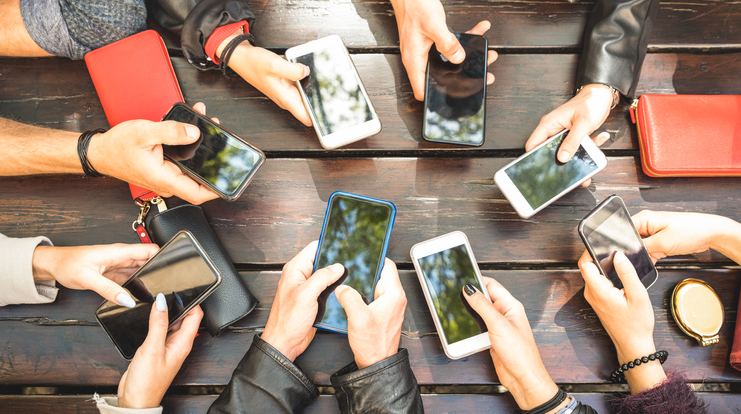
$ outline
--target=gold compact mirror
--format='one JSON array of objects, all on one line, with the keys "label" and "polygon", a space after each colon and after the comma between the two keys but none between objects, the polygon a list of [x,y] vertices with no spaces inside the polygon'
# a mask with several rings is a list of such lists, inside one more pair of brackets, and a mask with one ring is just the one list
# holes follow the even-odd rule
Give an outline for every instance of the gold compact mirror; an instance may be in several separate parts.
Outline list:
[{"label": "gold compact mirror", "polygon": [[697,340],[702,347],[719,343],[719,333],[724,321],[724,307],[721,299],[715,290],[705,282],[698,279],[691,278],[684,280],[677,284],[672,295],[672,313],[676,322],[683,332]]}]

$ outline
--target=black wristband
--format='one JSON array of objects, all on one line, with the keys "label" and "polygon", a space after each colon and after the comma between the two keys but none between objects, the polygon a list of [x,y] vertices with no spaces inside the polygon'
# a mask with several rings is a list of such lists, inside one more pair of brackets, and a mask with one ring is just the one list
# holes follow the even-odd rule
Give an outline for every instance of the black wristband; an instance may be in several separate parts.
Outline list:
[{"label": "black wristband", "polygon": [[665,362],[668,357],[668,351],[662,350],[649,355],[634,360],[627,363],[623,364],[611,373],[610,380],[614,383],[620,383],[625,381],[624,372],[642,364],[657,360],[662,364]]},{"label": "black wristband", "polygon": [[552,399],[541,405],[530,410],[522,410],[522,414],[544,414],[556,408],[568,398],[568,394],[566,392],[559,388],[557,393]]},{"label": "black wristband", "polygon": [[239,44],[245,41],[249,41],[250,43],[254,43],[255,39],[250,33],[243,33],[233,38],[223,49],[220,57],[219,68],[224,76],[228,78],[236,77],[236,73],[228,67],[228,63],[230,59],[232,54]]},{"label": "black wristband", "polygon": [[93,135],[100,133],[106,133],[105,129],[100,128],[92,131],[86,131],[79,136],[77,147],[78,155],[83,171],[87,177],[101,177],[104,175],[95,170],[95,168],[91,164],[87,156],[88,148]]}]

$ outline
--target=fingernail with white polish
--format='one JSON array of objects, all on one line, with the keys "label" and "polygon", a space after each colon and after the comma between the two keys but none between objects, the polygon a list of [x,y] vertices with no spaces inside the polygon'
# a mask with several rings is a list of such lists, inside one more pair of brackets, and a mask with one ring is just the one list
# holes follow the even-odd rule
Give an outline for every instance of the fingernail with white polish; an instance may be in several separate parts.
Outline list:
[{"label": "fingernail with white polish", "polygon": [[198,138],[200,135],[200,131],[198,127],[194,125],[190,124],[185,124],[186,133],[189,137],[194,138]]},{"label": "fingernail with white polish", "polygon": [[310,72],[310,70],[308,66],[304,66],[304,77],[308,76]]},{"label": "fingernail with white polish", "polygon": [[167,309],[167,304],[165,296],[161,293],[159,293],[156,298],[155,303],[156,309],[159,311],[166,311]]},{"label": "fingernail with white polish", "polygon": [[116,301],[119,305],[124,306],[128,308],[134,308],[136,305],[134,300],[128,294],[121,292],[123,293],[119,293],[116,297]]}]

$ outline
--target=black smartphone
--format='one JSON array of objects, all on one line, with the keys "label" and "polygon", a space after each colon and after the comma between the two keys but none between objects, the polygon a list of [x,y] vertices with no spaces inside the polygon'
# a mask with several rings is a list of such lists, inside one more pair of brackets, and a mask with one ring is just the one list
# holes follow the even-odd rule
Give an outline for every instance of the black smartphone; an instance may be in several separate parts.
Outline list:
[{"label": "black smartphone", "polygon": [[240,196],[265,160],[264,153],[234,134],[221,127],[186,104],[176,103],[162,119],[197,125],[201,133],[200,138],[192,144],[175,146],[169,145],[163,145],[163,152],[166,157],[177,165],[187,174],[210,188],[222,198],[231,201],[235,200]]},{"label": "black smartphone", "polygon": [[484,36],[463,33],[456,35],[465,51],[467,58],[460,64],[452,64],[433,45],[429,51],[424,105],[423,138],[428,141],[476,146],[483,146],[485,135],[485,111],[488,41]]},{"label": "black smartphone", "polygon": [[578,227],[578,232],[593,260],[600,270],[618,289],[622,289],[623,285],[614,268],[613,262],[615,253],[619,251],[625,254],[632,264],[644,286],[648,289],[657,279],[658,273],[649,255],[622,199],[616,195],[612,195],[601,203],[581,221]]},{"label": "black smartphone", "polygon": [[96,310],[95,315],[99,323],[111,339],[121,355],[127,360],[131,360],[146,338],[149,328],[149,317],[156,295],[161,293],[166,297],[170,328],[193,308],[204,300],[220,285],[222,278],[220,273],[206,253],[190,232],[181,230],[122,285],[129,293],[136,303],[135,308],[127,308],[109,301],[103,302]]},{"label": "black smartphone", "polygon": [[359,292],[367,304],[373,301],[375,285],[380,276],[385,258],[388,244],[396,213],[396,208],[391,202],[343,192],[335,192],[330,197],[314,263],[314,271],[336,263],[342,264],[347,272],[336,282],[325,290],[319,297],[319,310],[315,323],[316,327],[335,332],[347,333],[347,316],[334,294],[334,289],[341,284],[351,286]]}]

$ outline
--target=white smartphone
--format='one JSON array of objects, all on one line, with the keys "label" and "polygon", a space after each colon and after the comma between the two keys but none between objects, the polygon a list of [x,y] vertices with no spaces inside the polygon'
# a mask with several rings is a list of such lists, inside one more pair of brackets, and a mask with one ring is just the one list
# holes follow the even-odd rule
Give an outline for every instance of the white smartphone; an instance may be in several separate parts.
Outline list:
[{"label": "white smartphone", "polygon": [[468,305],[461,289],[467,284],[472,284],[488,298],[489,296],[481,277],[480,271],[467,238],[463,232],[456,231],[417,244],[412,247],[410,254],[443,347],[445,354],[452,359],[459,359],[477,352],[488,349],[491,345],[484,320]]},{"label": "white smartphone", "polygon": [[588,136],[584,137],[578,150],[571,160],[564,164],[560,163],[556,157],[561,142],[567,134],[568,130],[564,130],[515,160],[496,172],[494,181],[520,217],[529,218],[553,202],[580,185],[586,179],[591,177],[606,167],[607,161],[605,156]]},{"label": "white smartphone", "polygon": [[304,103],[311,117],[313,125],[324,148],[332,149],[352,143],[380,132],[381,124],[348,51],[339,36],[333,35],[290,48],[286,51],[285,56],[288,61],[300,63],[309,67],[310,73],[307,77],[296,82]]}]

